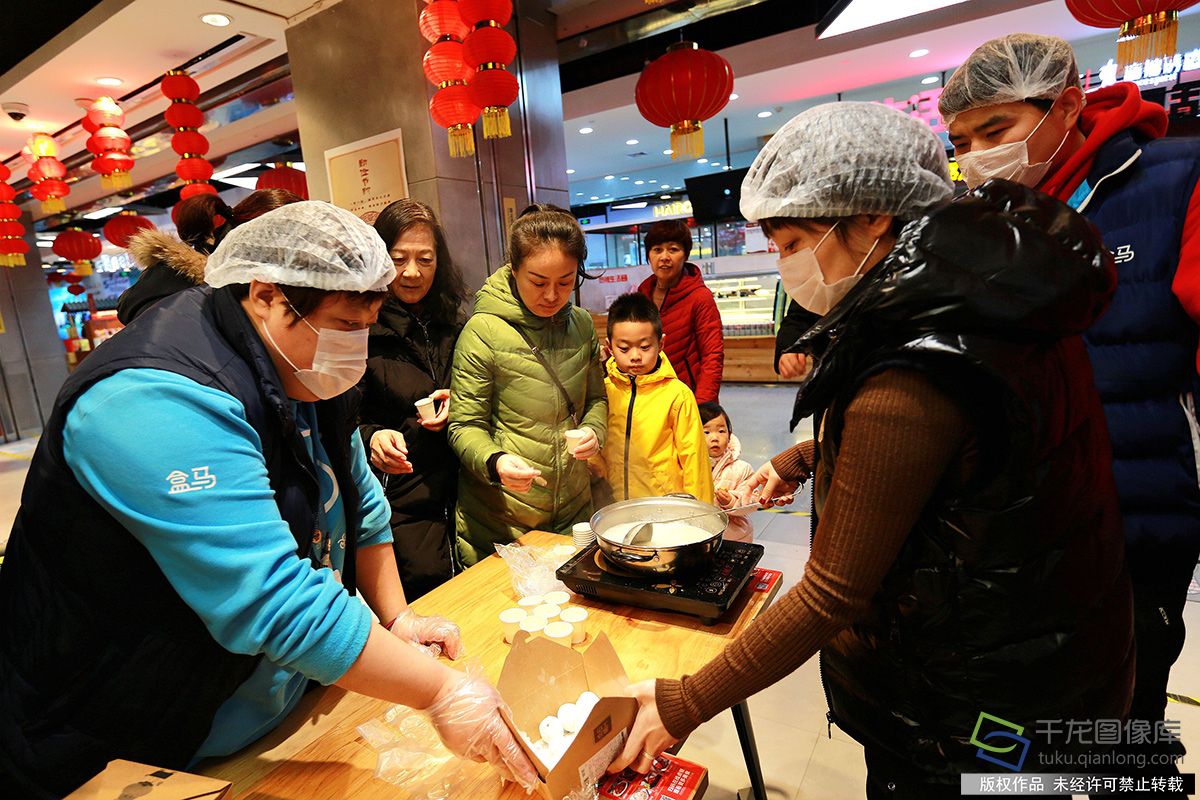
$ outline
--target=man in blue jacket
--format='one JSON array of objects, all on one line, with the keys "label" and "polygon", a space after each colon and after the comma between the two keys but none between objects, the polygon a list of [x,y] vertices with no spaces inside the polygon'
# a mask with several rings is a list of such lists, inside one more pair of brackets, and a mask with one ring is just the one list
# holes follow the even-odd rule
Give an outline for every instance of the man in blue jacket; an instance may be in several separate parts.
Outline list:
[{"label": "man in blue jacket", "polygon": [[960,169],[970,187],[994,177],[1019,181],[1065,201],[1096,225],[1117,261],[1118,287],[1108,312],[1089,330],[1086,340],[1109,429],[1116,482],[1125,529],[1127,563],[1133,584],[1137,671],[1130,721],[1150,732],[1155,754],[1180,755],[1183,747],[1163,728],[1168,675],[1184,644],[1183,608],[1200,551],[1200,487],[1197,482],[1200,442],[1196,411],[1200,286],[1200,139],[1164,137],[1168,121],[1163,107],[1142,100],[1135,83],[1120,83],[1083,95],[1071,46],[1056,37],[1014,34],[982,44],[947,83],[939,102]]},{"label": "man in blue jacket", "polygon": [[427,710],[447,745],[461,755],[488,760],[529,786],[534,774],[500,718],[501,701],[491,686],[429,657],[460,654],[458,628],[442,618],[417,616],[408,609],[391,546],[389,509],[356,433],[355,385],[365,369],[367,334],[396,272],[378,235],[354,215],[323,202],[302,202],[270,212],[232,232],[207,261],[206,286],[186,290],[158,304],[96,351],[65,383],[30,467],[0,584],[0,797],[64,796],[118,757],[182,770],[203,757],[229,755],[273,729],[295,706],[310,680]]}]

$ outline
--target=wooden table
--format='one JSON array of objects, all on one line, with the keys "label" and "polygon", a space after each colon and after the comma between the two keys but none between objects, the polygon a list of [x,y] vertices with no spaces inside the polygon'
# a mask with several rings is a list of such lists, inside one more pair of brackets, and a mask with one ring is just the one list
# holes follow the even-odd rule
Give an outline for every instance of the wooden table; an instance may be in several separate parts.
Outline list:
[{"label": "wooden table", "polygon": [[[354,797],[358,800],[392,800],[403,795],[396,786],[373,778],[378,753],[365,744],[355,729],[366,721],[382,716],[391,704],[329,686],[309,692],[295,711],[273,733],[229,758],[205,762],[196,772],[233,782],[233,797],[260,800],[299,800]],[[589,608],[589,639],[603,630],[610,638],[632,681],[661,677],[676,677],[699,668],[724,648],[772,601],[775,592],[753,592],[748,585],[733,607],[718,624],[707,626],[697,619],[683,615],[608,604],[574,596],[572,604]],[[497,615],[517,600],[504,562],[495,554],[411,604],[417,613],[446,615],[460,626],[468,658],[480,661],[490,680],[497,681],[510,645],[504,644]],[[761,787],[761,776],[744,703],[734,713],[753,784]],[[498,782],[490,776],[477,787],[463,787],[462,797],[526,799],[524,792],[514,786],[501,793]],[[532,532],[519,540],[526,545],[561,544],[570,540],[551,533]]]}]

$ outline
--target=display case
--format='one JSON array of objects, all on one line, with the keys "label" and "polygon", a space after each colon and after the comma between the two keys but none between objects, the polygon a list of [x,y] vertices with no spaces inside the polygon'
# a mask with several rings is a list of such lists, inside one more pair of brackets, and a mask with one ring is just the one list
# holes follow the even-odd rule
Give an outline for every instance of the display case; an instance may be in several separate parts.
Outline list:
[{"label": "display case", "polygon": [[721,316],[724,336],[728,338],[748,336],[773,336],[775,332],[776,293],[779,277],[777,273],[766,272],[757,274],[733,277],[705,277],[706,284],[713,293]]}]

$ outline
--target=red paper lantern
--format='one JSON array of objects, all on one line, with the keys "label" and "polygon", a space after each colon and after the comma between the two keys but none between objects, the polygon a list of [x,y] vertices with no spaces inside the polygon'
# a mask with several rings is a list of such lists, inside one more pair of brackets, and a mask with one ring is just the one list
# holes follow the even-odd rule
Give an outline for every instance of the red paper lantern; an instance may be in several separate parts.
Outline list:
[{"label": "red paper lantern", "polygon": [[11,203],[15,198],[16,193],[14,189],[6,183],[0,182],[0,203]]},{"label": "red paper lantern", "polygon": [[194,102],[199,98],[200,92],[198,83],[183,71],[171,70],[166,73],[161,82],[160,88],[164,96],[173,101],[181,101]]},{"label": "red paper lantern", "polygon": [[256,184],[256,189],[282,189],[293,193],[305,200],[309,199],[306,173],[287,165],[276,165],[271,169],[267,170],[258,177]]},{"label": "red paper lantern", "polygon": [[70,284],[75,284],[80,283],[83,279],[83,277],[77,274],[73,273],[68,273],[63,276],[63,280]]},{"label": "red paper lantern", "polygon": [[491,139],[511,136],[511,126],[507,106],[516,101],[519,93],[519,85],[516,77],[502,67],[486,68],[480,69],[471,79],[468,86],[471,101],[482,108],[484,138]]},{"label": "red paper lantern", "polygon": [[213,176],[213,167],[207,160],[201,157],[184,157],[177,163],[175,171],[178,177],[185,181],[206,181]]},{"label": "red paper lantern", "polygon": [[447,38],[435,42],[423,56],[423,69],[428,80],[436,86],[455,81],[467,81],[472,73],[472,69],[468,67],[463,58],[464,43]]},{"label": "red paper lantern", "polygon": [[99,256],[102,251],[102,245],[98,238],[78,228],[69,228],[56,236],[52,249],[55,254],[74,263],[74,272],[82,277],[93,273],[91,260]]},{"label": "red paper lantern", "polygon": [[33,167],[42,180],[51,179],[61,180],[66,177],[67,171],[64,164],[56,158],[41,158]]},{"label": "red paper lantern", "polygon": [[151,221],[131,211],[124,211],[114,216],[103,226],[103,233],[105,238],[114,245],[121,248],[127,248],[131,237],[144,230],[152,230],[156,228]]},{"label": "red paper lantern", "polygon": [[1179,12],[1196,4],[1197,0],[1066,0],[1066,5],[1071,14],[1083,24],[1100,28],[1118,28],[1118,46],[1117,61],[1123,66],[1153,58],[1173,56],[1176,51]]},{"label": "red paper lantern", "polygon": [[25,256],[30,250],[28,243],[22,238],[16,237],[0,237],[0,266],[16,267],[26,265]]},{"label": "red paper lantern", "polygon": [[97,128],[110,127],[121,128],[125,122],[125,114],[113,98],[105,96],[97,99],[89,105],[85,118]]},{"label": "red paper lantern", "polygon": [[180,199],[183,200],[196,195],[203,194],[218,194],[217,188],[206,182],[199,182],[195,183],[186,183],[180,190]]},{"label": "red paper lantern", "polygon": [[11,176],[11,170],[2,162],[0,162],[0,182],[4,182],[8,180]]},{"label": "red paper lantern", "polygon": [[701,49],[693,42],[681,42],[669,48],[667,53],[649,64],[643,71],[636,85],[635,98],[640,114],[651,123],[671,130],[670,142],[672,159],[698,157],[704,153],[702,122],[716,115],[728,102],[733,88],[734,76],[730,64],[718,54]]},{"label": "red paper lantern", "polygon": [[176,153],[182,156],[192,155],[203,156],[209,151],[210,146],[207,137],[195,130],[183,129],[174,134],[171,141],[172,147]]},{"label": "red paper lantern", "polygon": [[78,296],[79,295],[85,293],[86,289],[81,285],[77,283],[73,283],[67,287],[67,291],[72,295]]},{"label": "red paper lantern", "polygon": [[66,167],[55,157],[59,146],[49,134],[39,133],[31,136],[26,146],[33,161],[27,176],[34,184],[30,193],[41,202],[42,211],[46,214],[60,213],[65,210],[65,204],[62,199],[70,193],[69,186],[62,180],[66,175]]},{"label": "red paper lantern", "polygon": [[466,157],[474,154],[473,124],[481,112],[481,108],[472,102],[467,86],[460,83],[453,83],[438,90],[430,101],[430,114],[435,123],[448,130],[449,148],[452,157]]},{"label": "red paper lantern", "polygon": [[464,41],[464,60],[468,66],[474,69],[484,64],[493,63],[507,66],[515,60],[517,50],[516,44],[511,35],[501,28],[490,25],[471,31]]},{"label": "red paper lantern", "polygon": [[432,43],[444,37],[448,36],[461,42],[469,32],[469,28],[459,13],[459,2],[455,0],[433,0],[422,11],[419,17],[419,31],[428,42]]},{"label": "red paper lantern", "polygon": [[86,115],[81,120],[81,124],[85,131],[89,133],[95,133],[101,127],[91,122]]},{"label": "red paper lantern", "polygon": [[198,129],[204,125],[204,113],[196,106],[188,102],[171,103],[164,113],[164,118],[169,125],[178,129]]},{"label": "red paper lantern", "polygon": [[48,158],[55,158],[58,154],[58,146],[56,142],[50,135],[43,133],[37,133],[30,137],[27,145],[31,153],[35,159]]},{"label": "red paper lantern", "polygon": [[132,145],[131,137],[119,127],[106,126],[99,129],[89,140],[88,148],[90,151],[93,140],[101,152],[117,151],[122,152],[128,152]]},{"label": "red paper lantern", "polygon": [[10,202],[0,203],[0,220],[16,220],[21,218],[21,211],[19,207]]},{"label": "red paper lantern", "polygon": [[467,26],[473,27],[481,22],[489,20],[494,21],[500,28],[506,25],[511,20],[513,7],[511,0],[459,0],[459,10],[462,19]]},{"label": "red paper lantern", "polygon": [[15,237],[23,236],[25,231],[24,226],[18,222],[10,220],[0,221],[0,238]]}]

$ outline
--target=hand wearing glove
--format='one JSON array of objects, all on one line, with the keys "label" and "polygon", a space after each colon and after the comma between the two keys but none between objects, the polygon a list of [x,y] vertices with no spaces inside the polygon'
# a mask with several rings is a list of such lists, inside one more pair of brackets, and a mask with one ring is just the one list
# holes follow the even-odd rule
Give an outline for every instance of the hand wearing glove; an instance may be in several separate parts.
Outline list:
[{"label": "hand wearing glove", "polygon": [[460,631],[457,625],[443,617],[418,615],[410,609],[405,609],[390,626],[389,630],[400,639],[407,641],[436,659],[444,652],[450,659],[456,659],[464,654]]},{"label": "hand wearing glove", "polygon": [[503,778],[517,783],[529,793],[535,788],[538,779],[535,769],[518,745],[509,729],[501,717],[500,710],[508,708],[492,685],[479,674],[457,673],[443,687],[432,704],[426,710],[444,745],[452,752],[462,757],[492,764],[500,773]]}]

